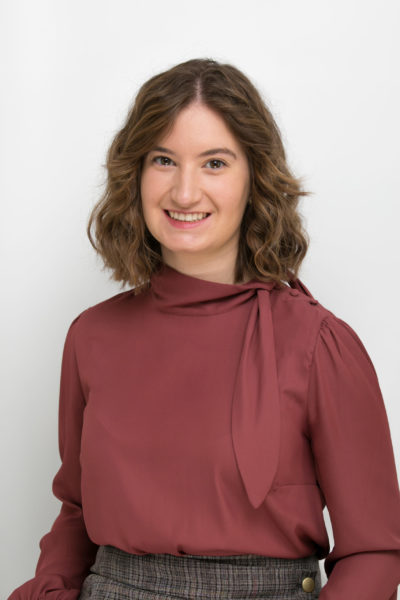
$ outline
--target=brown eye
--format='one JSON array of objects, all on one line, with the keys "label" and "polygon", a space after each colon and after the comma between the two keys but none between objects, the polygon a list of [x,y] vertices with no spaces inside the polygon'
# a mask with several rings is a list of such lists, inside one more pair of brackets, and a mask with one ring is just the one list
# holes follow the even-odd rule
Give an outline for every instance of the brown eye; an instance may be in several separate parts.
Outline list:
[{"label": "brown eye", "polygon": [[[162,166],[169,166],[169,162],[165,163],[164,161],[171,161],[172,160],[168,157],[164,156],[157,156],[152,159],[152,162],[156,162],[154,163],[159,164]],[[162,162],[157,162],[159,160]]]},{"label": "brown eye", "polygon": [[[218,159],[213,159],[207,162],[209,163],[206,164],[213,164],[215,165],[216,163],[222,166],[225,166],[225,163],[222,161]],[[220,170],[221,167],[216,167],[218,168],[212,168],[212,170]]]}]

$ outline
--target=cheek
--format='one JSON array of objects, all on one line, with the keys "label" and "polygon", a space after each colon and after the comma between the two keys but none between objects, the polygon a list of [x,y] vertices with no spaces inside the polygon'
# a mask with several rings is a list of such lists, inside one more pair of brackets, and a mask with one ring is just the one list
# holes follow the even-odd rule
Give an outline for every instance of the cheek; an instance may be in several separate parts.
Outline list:
[{"label": "cheek", "polygon": [[154,202],[155,204],[161,193],[161,187],[159,182],[156,177],[148,175],[143,172],[141,180],[140,189],[143,207],[144,211],[146,206],[150,207]]},{"label": "cheek", "polygon": [[247,173],[241,169],[236,172],[229,173],[229,177],[216,178],[214,190],[218,192],[218,196],[226,202],[231,204],[236,207],[240,207],[243,203],[245,203],[248,197],[249,185],[249,177]]},{"label": "cheek", "polygon": [[144,198],[148,196],[150,191],[150,179],[146,172],[146,171],[142,173],[142,175],[140,185],[140,189],[142,198]]},{"label": "cheek", "polygon": [[246,206],[248,198],[248,191],[247,187],[242,180],[238,179],[236,181],[232,181],[227,185],[222,185],[220,188],[216,197],[222,209],[231,216],[232,220],[235,220],[241,216]]}]

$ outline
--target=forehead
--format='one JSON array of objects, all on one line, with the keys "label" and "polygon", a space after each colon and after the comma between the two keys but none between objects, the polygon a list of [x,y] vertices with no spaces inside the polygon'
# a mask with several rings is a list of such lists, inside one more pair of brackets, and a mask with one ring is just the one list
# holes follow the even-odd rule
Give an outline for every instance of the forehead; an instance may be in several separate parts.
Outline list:
[{"label": "forehead", "polygon": [[208,148],[227,147],[237,153],[241,152],[240,145],[234,134],[230,129],[221,115],[217,112],[202,104],[192,104],[180,111],[172,124],[165,134],[158,138],[157,144],[161,146],[167,146],[173,144],[183,147],[192,146],[200,151],[205,150],[204,145]]}]

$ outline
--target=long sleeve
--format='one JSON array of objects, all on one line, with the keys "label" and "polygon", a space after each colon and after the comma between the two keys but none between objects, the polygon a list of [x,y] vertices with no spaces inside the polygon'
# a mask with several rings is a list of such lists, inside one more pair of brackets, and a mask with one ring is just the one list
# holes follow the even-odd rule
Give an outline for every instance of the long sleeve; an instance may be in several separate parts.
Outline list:
[{"label": "long sleeve", "polygon": [[348,324],[331,313],[322,321],[315,347],[311,366],[308,399],[310,435],[319,486],[325,498],[332,525],[334,546],[325,560],[324,566],[328,579],[320,594],[320,600],[397,600],[397,586],[400,582],[400,495],[389,425],[383,399],[374,366],[360,338]]},{"label": "long sleeve", "polygon": [[34,577],[13,591],[8,600],[78,600],[83,581],[95,559],[98,546],[89,539],[85,526],[82,512],[80,482],[81,471],[79,462],[81,433],[85,401],[80,382],[75,352],[74,340],[76,323],[80,315],[70,325],[64,344],[61,369],[59,401],[59,449],[62,465],[54,477],[52,487],[53,493],[62,503],[60,511],[49,532],[41,538],[39,545],[41,550]]}]

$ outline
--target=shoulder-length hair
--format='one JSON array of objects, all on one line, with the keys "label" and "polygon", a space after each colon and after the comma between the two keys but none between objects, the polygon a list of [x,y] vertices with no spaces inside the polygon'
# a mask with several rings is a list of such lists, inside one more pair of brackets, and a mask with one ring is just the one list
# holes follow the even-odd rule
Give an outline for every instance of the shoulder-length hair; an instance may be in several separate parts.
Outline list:
[{"label": "shoulder-length hair", "polygon": [[[152,77],[141,86],[121,128],[115,136],[107,152],[106,163],[107,177],[105,191],[92,210],[87,226],[87,234],[92,245],[103,261],[105,267],[112,270],[112,279],[134,287],[136,294],[149,286],[151,274],[159,269],[163,262],[160,244],[149,231],[144,220],[140,194],[140,186],[142,167],[146,155],[162,136],[170,131],[179,112],[193,102],[200,102],[220,115],[243,148],[247,156],[250,174],[250,201],[247,205],[242,219],[235,271],[235,282],[241,282],[246,276],[266,281],[275,280],[278,287],[297,276],[302,261],[307,251],[309,239],[298,210],[299,197],[311,193],[302,190],[300,180],[289,169],[279,129],[270,111],[252,82],[236,67],[206,58],[199,58],[186,61]],[[95,229],[93,238],[91,231],[93,224]]]}]

